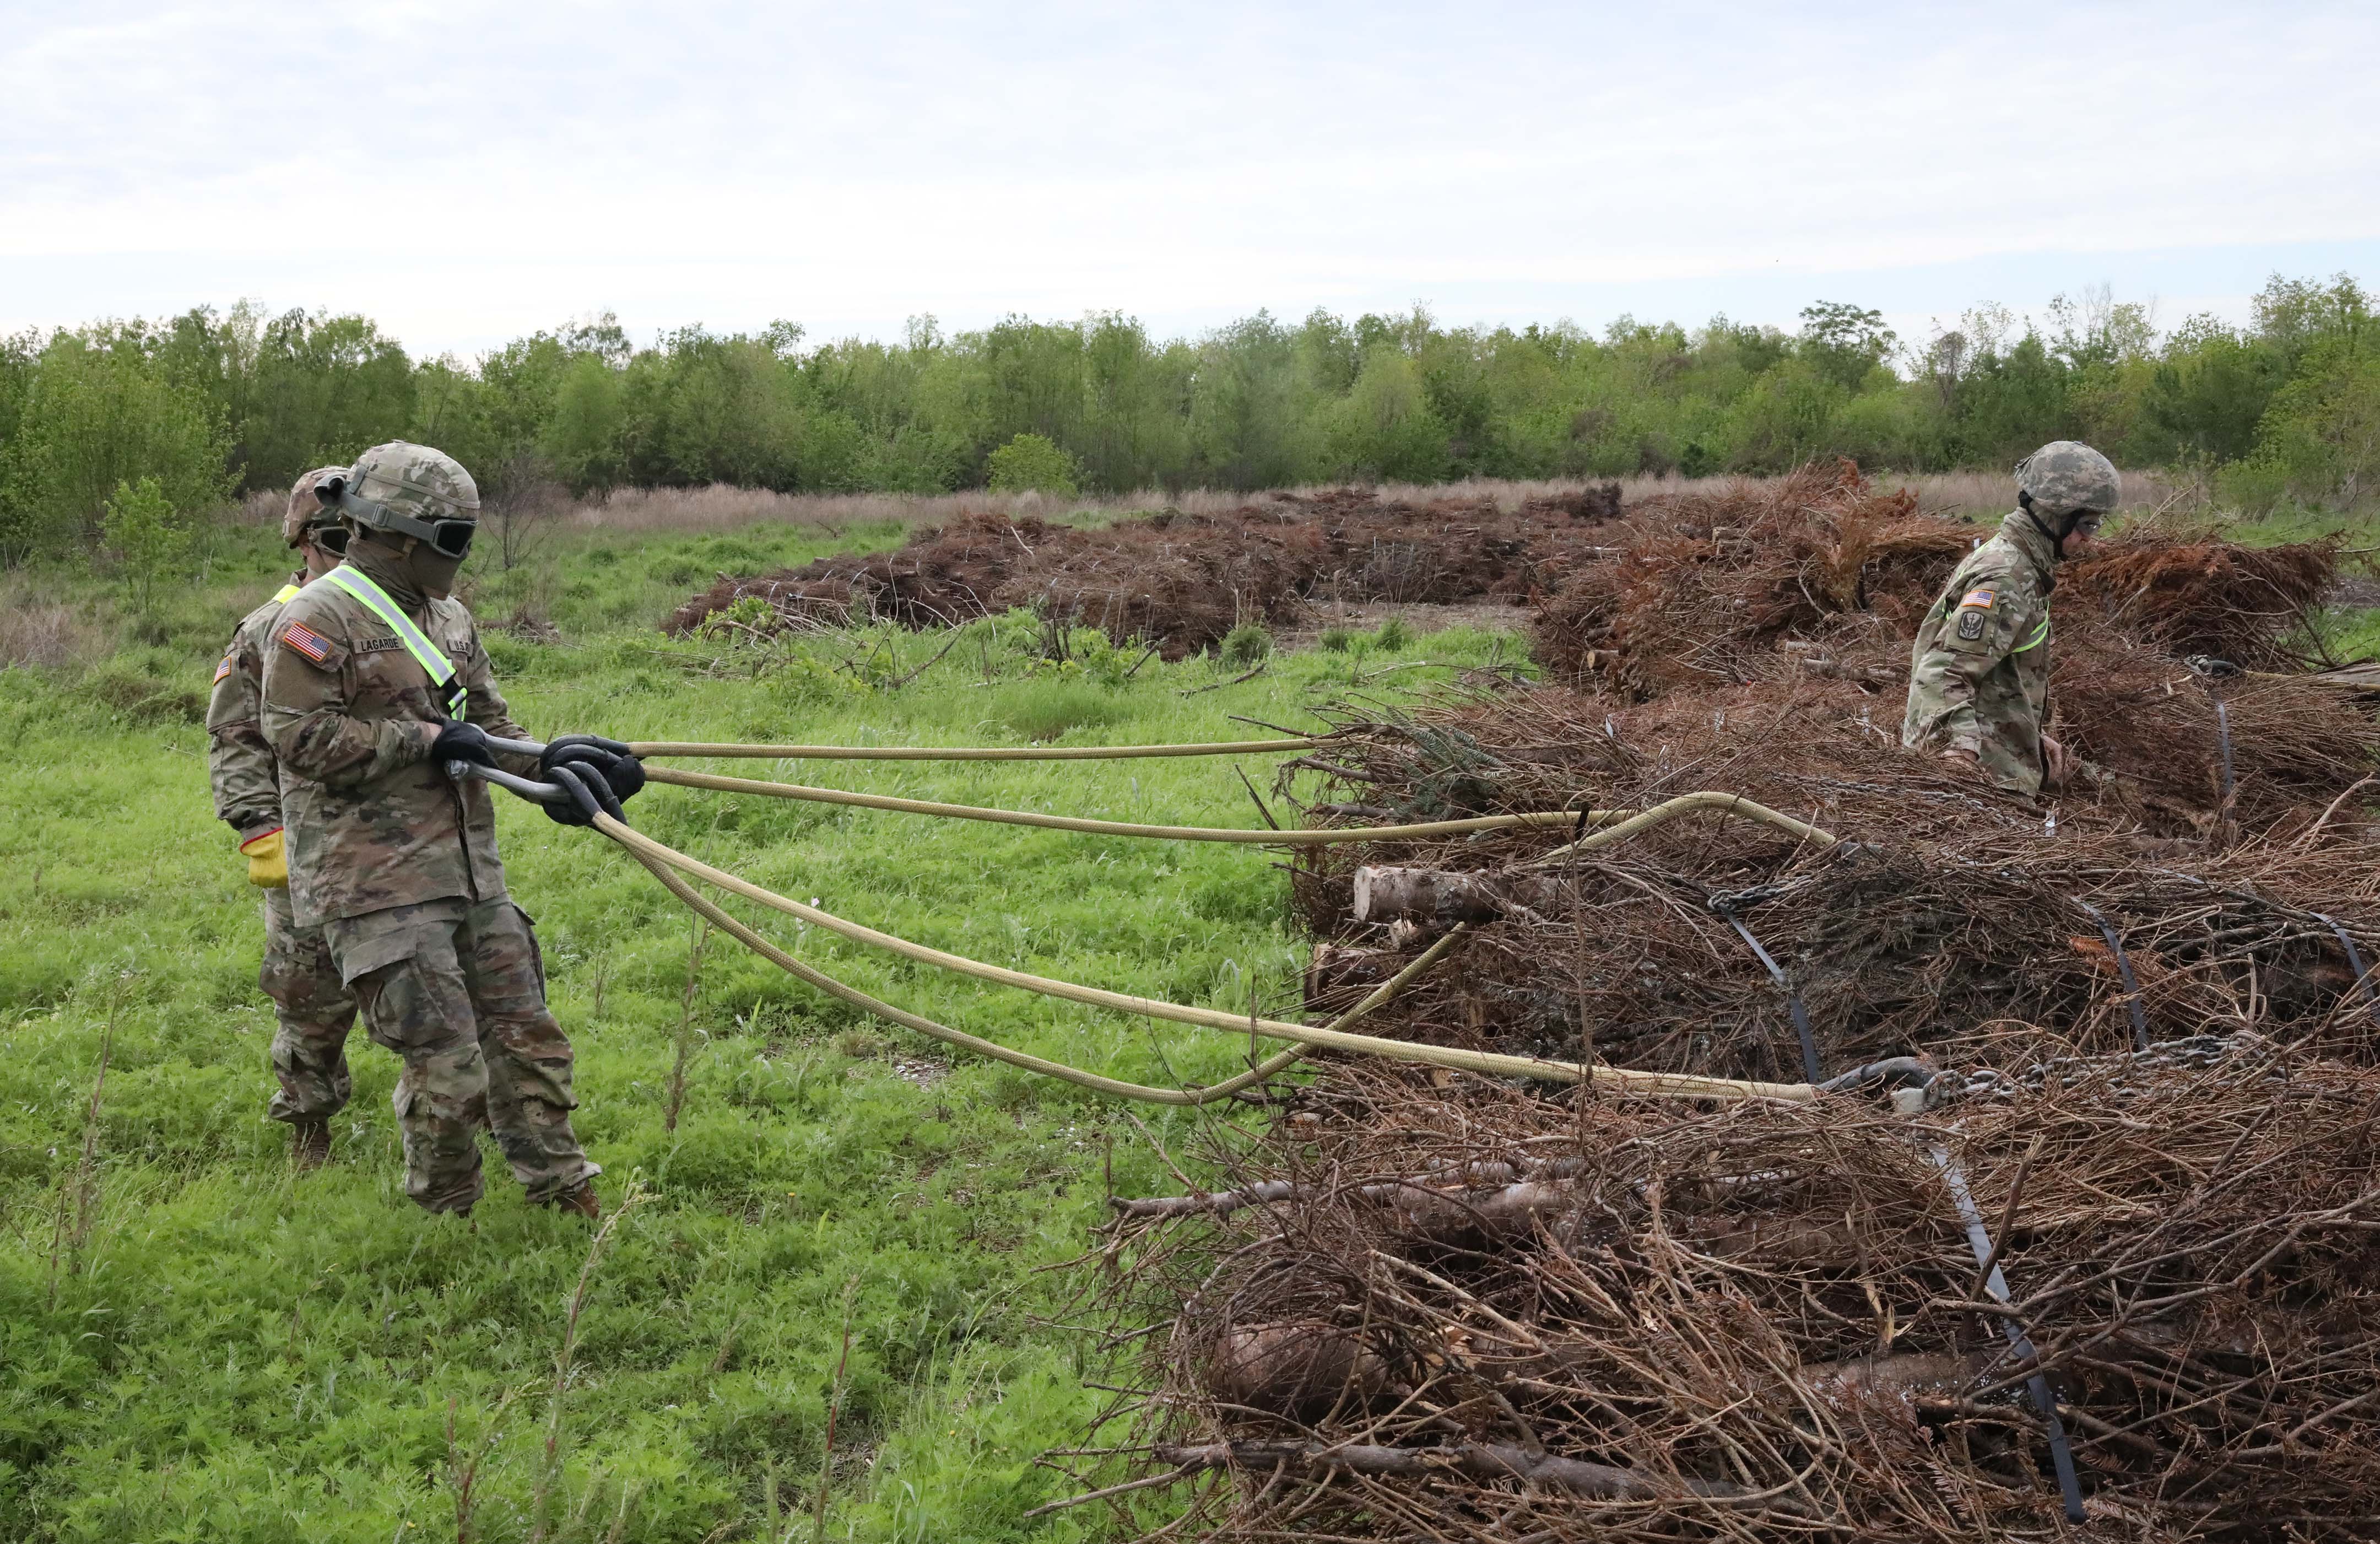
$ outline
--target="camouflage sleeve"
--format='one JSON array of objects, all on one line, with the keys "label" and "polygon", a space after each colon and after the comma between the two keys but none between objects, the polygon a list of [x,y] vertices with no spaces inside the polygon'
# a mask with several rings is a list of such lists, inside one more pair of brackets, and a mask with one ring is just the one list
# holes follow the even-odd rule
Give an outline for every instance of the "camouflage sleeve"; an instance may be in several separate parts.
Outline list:
[{"label": "camouflage sleeve", "polygon": [[[455,662],[459,680],[468,693],[464,717],[495,737],[514,739],[532,738],[512,717],[508,704],[496,685],[491,661],[482,645],[475,620],[470,626],[468,647]],[[522,775],[535,775],[539,770],[537,756],[498,756],[504,770]]]},{"label": "camouflage sleeve", "polygon": [[1966,574],[1958,596],[1944,598],[1950,607],[1935,637],[1935,643],[1915,663],[1912,687],[1938,705],[1935,740],[1945,748],[1983,752],[1985,728],[1976,709],[1982,683],[2041,624],[2046,614],[2032,585],[2017,575]]},{"label": "camouflage sleeve", "polygon": [[243,841],[282,823],[276,762],[261,727],[261,661],[249,627],[242,626],[216,668],[205,721],[210,738],[209,771],[215,814],[237,830]]},{"label": "camouflage sleeve", "polygon": [[306,641],[322,655],[317,659],[288,643],[290,620],[285,613],[265,652],[262,692],[262,722],[268,742],[282,764],[304,778],[334,787],[353,786],[426,759],[436,727],[415,719],[366,720],[350,714],[346,674],[351,638],[318,613],[306,617]]}]

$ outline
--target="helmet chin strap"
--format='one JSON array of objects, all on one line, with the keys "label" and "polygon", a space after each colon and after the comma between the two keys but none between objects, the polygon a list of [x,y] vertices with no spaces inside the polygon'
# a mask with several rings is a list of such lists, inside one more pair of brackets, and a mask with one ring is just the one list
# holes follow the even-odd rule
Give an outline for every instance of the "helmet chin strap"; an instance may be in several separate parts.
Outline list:
[{"label": "helmet chin strap", "polygon": [[2034,505],[2032,495],[2020,492],[2019,500],[2021,508],[2036,529],[2052,542],[2054,552],[2058,558],[2064,559],[2064,541],[2072,532],[2080,517],[2080,511],[2070,512],[2061,518],[2058,529],[2054,529],[2045,521]]}]

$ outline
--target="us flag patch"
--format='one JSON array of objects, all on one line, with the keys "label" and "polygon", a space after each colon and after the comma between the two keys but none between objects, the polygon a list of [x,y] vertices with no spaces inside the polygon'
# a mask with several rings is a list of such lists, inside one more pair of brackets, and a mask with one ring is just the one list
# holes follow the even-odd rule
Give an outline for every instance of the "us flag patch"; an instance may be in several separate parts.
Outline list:
[{"label": "us flag patch", "polygon": [[292,623],[285,630],[279,640],[320,664],[326,661],[332,646],[319,635],[300,623]]},{"label": "us flag patch", "polygon": [[1996,592],[1990,588],[1980,588],[1969,591],[1961,602],[1961,607],[1977,607],[1988,609],[1995,605]]},{"label": "us flag patch", "polygon": [[227,653],[219,664],[213,675],[213,682],[218,683],[228,675],[233,668],[234,659],[232,654]]}]

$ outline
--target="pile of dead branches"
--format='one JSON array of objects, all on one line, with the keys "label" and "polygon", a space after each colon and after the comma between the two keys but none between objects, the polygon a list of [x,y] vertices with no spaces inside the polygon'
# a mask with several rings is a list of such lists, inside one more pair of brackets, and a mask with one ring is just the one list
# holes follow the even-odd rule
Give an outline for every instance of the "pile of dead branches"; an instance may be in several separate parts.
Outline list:
[{"label": "pile of dead branches", "polygon": [[2380,1520],[2380,1072],[2298,1058],[2245,1033],[2141,1053],[2045,1060],[2010,1078],[1955,1084],[1937,1109],[1900,1116],[1867,1093],[1700,1109],[1465,1084],[1453,1091],[1368,1068],[1318,1087],[1257,1145],[1217,1144],[1225,1187],[1120,1202],[1096,1290],[1123,1326],[1141,1376],[1112,1416],[1145,1478],[1188,1499],[1173,1531],[1228,1539],[1937,1539],[2058,1535],[2068,1470],[2084,1514],[2137,1539],[2368,1538]]},{"label": "pile of dead branches", "polygon": [[1210,647],[1239,623],[1286,626],[1305,600],[1436,603],[1492,599],[1523,601],[1545,587],[1559,556],[1595,551],[1597,529],[1621,517],[1615,483],[1502,510],[1491,500],[1443,499],[1417,506],[1359,489],[1274,496],[1220,517],[1166,512],[1094,529],[971,513],[893,553],[832,556],[765,577],[723,577],[674,612],[666,630],[682,637],[747,597],[763,601],[779,627],[887,620],[910,627],[943,626],[1021,607],[1073,626],[1100,628],[1118,643],[1143,638],[1171,660]]},{"label": "pile of dead branches", "polygon": [[[1293,872],[1296,913],[1314,941],[1307,1008],[1341,1012],[1458,924],[1468,930],[1437,968],[1366,1021],[1370,1033],[1645,1069],[1837,1087],[1811,1102],[1682,1107],[1385,1071],[1326,1057],[1312,1083],[1276,1091],[1267,1125],[1212,1143],[1223,1190],[1127,1202],[1101,1262],[1118,1323],[1143,1327],[1131,1451],[1192,1500],[1173,1526],[1231,1538],[2048,1538],[2071,1505],[2138,1539],[2375,1538],[2380,1513],[2380,1311],[2370,1285],[2380,1228],[2380,829],[2373,801],[2380,734],[2358,695],[2304,673],[2321,655],[2307,623],[2338,574],[2330,545],[2250,551],[2200,534],[2145,531],[2060,573],[2051,725],[2088,763],[2079,785],[2035,801],[1899,745],[1912,632],[1953,565],[1987,529],[1928,519],[1846,466],[1637,506],[1547,564],[1537,637],[1553,683],[1454,692],[1419,710],[1351,705],[1332,743],[1282,771],[1309,823],[1364,824],[1570,808],[1575,825],[1306,850]],[[1603,842],[1620,815],[1703,789],[1742,796],[1807,824],[1810,835],[1709,811]]]},{"label": "pile of dead branches", "polygon": [[[2351,796],[2322,807],[2270,796],[2288,817],[2247,837],[2149,835],[2143,802],[2114,797],[2046,808],[1992,790],[1955,766],[1907,753],[1843,682],[1756,685],[1637,705],[1553,687],[1477,696],[1418,714],[1380,717],[1304,764],[1330,771],[1339,797],[1309,819],[1372,822],[1545,808],[1636,809],[1701,788],[1736,793],[1818,826],[1837,842],[1803,841],[1748,821],[1695,816],[1604,848],[1568,852],[1569,829],[1498,833],[1426,845],[1354,845],[1309,852],[1293,872],[1293,904],[1316,947],[1307,991],[1311,1010],[1342,1009],[1457,922],[1474,930],[1450,961],[1373,1019],[1375,1032],[1527,1053],[1596,1058],[1643,1069],[1799,1080],[1811,1053],[1828,1070],[1886,1056],[1935,1053],[1996,1065],[2004,1031],[2047,1029],[2089,1051],[2206,1032],[2252,1031],[2354,1061],[2380,1060],[2363,967],[2380,957],[2380,831]],[[2243,788],[2279,786],[2243,739],[2238,767]],[[2363,761],[2336,769],[2317,791],[2349,793]],[[2277,744],[2306,725],[2283,719]]]},{"label": "pile of dead branches", "polygon": [[[1805,468],[1785,480],[1648,500],[1633,508],[1590,560],[1560,562],[1536,623],[1535,653],[1562,680],[1601,682],[1637,699],[1773,677],[1787,664],[1825,658],[1877,685],[1890,672],[1905,682],[1907,651],[1916,626],[1960,558],[1998,527],[1917,516],[1914,495],[1870,481],[1849,461]],[[2280,670],[2322,663],[2308,624],[2338,578],[2342,553],[2335,540],[2250,549],[2209,532],[2147,524],[2128,529],[2093,555],[2060,566],[2053,599],[2060,639],[2095,638],[2095,653],[2152,652],[2177,663],[2196,656],[2216,668]]]}]

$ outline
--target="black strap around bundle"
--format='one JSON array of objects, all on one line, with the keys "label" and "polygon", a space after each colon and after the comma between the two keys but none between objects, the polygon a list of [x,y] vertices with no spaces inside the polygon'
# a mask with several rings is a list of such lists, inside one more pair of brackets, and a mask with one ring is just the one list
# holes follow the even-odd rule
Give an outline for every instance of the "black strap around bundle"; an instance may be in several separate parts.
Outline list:
[{"label": "black strap around bundle", "polygon": [[1786,993],[1790,1015],[1798,1036],[1806,1082],[1815,1085],[1824,1080],[1812,1028],[1803,999],[1791,984],[1786,974],[1741,919],[1731,909],[1715,905],[1714,909],[1731,925],[1749,946],[1779,988]]},{"label": "black strap around bundle", "polygon": [[[2001,1267],[1993,1259],[1993,1243],[1971,1195],[1962,1171],[1943,1147],[1932,1146],[1926,1149],[1951,1192],[1979,1268],[1989,1265],[1985,1289],[1997,1303],[2010,1307],[2011,1299]],[[2081,1523],[2086,1518],[2073,1456],[2055,1397],[2045,1375],[2037,1371],[2027,1380],[2026,1388],[2046,1425],[2053,1465],[2064,1501],[2065,1515],[2070,1522]],[[2038,1353],[2026,1331],[2013,1317],[1999,1317],[2011,1350],[2022,1360],[2038,1361]]]},{"label": "black strap around bundle", "polygon": [[2327,926],[2342,947],[2354,978],[2354,986],[2364,1000],[2375,1023],[2380,1023],[2380,994],[2376,994],[2353,940],[2341,924],[2327,915],[2314,913],[2315,918]]},{"label": "black strap around bundle", "polygon": [[2126,1004],[2136,1051],[2146,1052],[2150,1044],[2143,1010],[2140,1004],[2138,981],[2119,937],[2105,915],[2086,902],[2076,901],[2077,905],[2095,921],[2113,954],[2126,995]]}]

